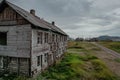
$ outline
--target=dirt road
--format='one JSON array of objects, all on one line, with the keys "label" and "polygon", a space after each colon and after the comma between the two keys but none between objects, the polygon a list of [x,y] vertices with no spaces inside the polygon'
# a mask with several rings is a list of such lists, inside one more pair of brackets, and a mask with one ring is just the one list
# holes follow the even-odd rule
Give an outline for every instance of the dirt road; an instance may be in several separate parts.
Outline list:
[{"label": "dirt road", "polygon": [[112,70],[111,71],[120,77],[120,63],[114,60],[116,59],[120,59],[120,54],[116,52],[101,45],[97,43],[93,42],[92,44],[93,44],[97,47],[101,49],[100,51],[94,51],[93,54],[95,55],[106,63],[107,67],[110,67],[108,68]]},{"label": "dirt road", "polygon": [[100,48],[107,53],[108,53],[118,58],[120,58],[120,53],[118,53],[114,51],[103,46],[97,43],[93,42],[93,44]]}]

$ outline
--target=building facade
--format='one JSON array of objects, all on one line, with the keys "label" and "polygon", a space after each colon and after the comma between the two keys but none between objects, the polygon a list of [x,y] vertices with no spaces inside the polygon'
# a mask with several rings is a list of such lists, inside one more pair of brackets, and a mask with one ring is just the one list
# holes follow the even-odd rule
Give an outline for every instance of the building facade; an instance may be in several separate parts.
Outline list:
[{"label": "building facade", "polygon": [[0,7],[0,72],[5,72],[6,70],[10,72],[11,73],[16,73],[19,75],[23,75],[32,76],[37,74],[43,71],[51,65],[63,55],[66,50],[67,44],[67,34],[60,29],[55,25],[55,22],[50,23],[42,19],[41,19],[35,15],[35,10],[30,10],[30,12],[28,12],[13,4],[5,0],[1,2]]}]

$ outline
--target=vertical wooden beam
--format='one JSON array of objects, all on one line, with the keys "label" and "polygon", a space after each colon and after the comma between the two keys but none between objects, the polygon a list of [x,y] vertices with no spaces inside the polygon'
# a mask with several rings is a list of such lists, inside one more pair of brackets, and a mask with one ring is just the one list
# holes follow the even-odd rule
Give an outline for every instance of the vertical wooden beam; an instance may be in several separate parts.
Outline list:
[{"label": "vertical wooden beam", "polygon": [[[32,76],[31,72],[32,70],[31,71],[32,62],[31,64],[32,60],[32,30],[31,28],[30,38],[31,36],[30,43],[30,53],[29,66],[29,76]],[[32,25],[31,26],[32,28]]]}]

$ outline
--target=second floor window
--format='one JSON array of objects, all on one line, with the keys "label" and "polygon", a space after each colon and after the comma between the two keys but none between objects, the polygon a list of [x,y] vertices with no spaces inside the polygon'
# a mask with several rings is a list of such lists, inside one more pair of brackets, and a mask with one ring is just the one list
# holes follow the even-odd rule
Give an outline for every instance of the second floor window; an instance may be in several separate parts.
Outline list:
[{"label": "second floor window", "polygon": [[45,33],[45,43],[48,43],[48,33]]},{"label": "second floor window", "polygon": [[52,34],[52,39],[53,43],[55,40],[55,36],[56,35]]},{"label": "second floor window", "polygon": [[7,33],[5,32],[0,32],[0,45],[7,45]]},{"label": "second floor window", "polygon": [[42,32],[38,32],[37,42],[38,44],[42,44],[43,43],[42,39],[43,41],[43,33]]}]

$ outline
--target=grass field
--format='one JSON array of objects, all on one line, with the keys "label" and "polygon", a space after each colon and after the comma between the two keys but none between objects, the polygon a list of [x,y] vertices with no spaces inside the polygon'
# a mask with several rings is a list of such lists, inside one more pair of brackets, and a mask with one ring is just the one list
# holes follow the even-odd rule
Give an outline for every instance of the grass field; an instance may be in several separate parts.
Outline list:
[{"label": "grass field", "polygon": [[120,53],[120,42],[99,42],[99,44],[102,44],[104,46],[117,52]]},{"label": "grass field", "polygon": [[115,76],[113,75],[109,69],[105,66],[104,62],[103,62],[96,57],[91,55],[80,56],[79,54],[67,53],[66,53],[65,57],[62,61],[57,63],[55,66],[51,67],[45,72],[41,75],[43,76],[47,79],[54,80],[116,80]]},{"label": "grass field", "polygon": [[[91,54],[91,50],[100,50],[96,48],[93,47],[95,46],[89,43],[87,43],[81,42],[83,43],[75,42],[71,42],[67,45],[69,45],[67,52],[65,55],[65,56],[61,61],[56,63],[55,65],[51,67],[46,71],[43,74],[42,72],[42,76],[46,78],[46,79],[53,80],[117,80],[114,74],[106,67],[105,63],[96,57],[96,56],[89,54],[89,51]],[[92,49],[88,49],[86,46],[90,47]]]}]

